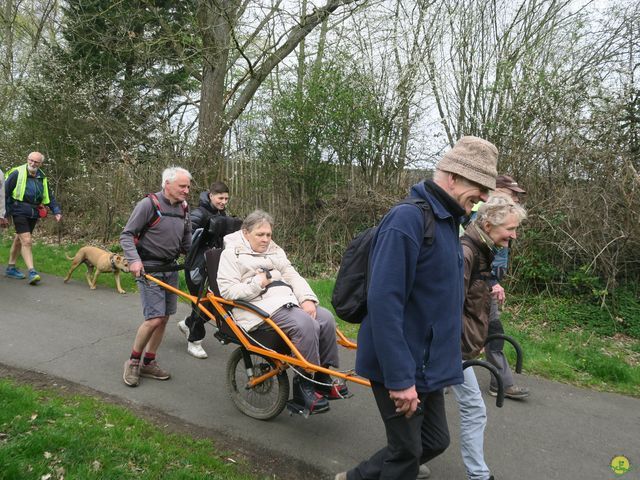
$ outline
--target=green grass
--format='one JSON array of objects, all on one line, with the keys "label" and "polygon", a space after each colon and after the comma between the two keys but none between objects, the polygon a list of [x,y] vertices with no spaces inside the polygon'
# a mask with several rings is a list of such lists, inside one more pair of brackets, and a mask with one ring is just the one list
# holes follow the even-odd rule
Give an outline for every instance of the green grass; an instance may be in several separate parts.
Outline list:
[{"label": "green grass", "polygon": [[[525,353],[524,370],[528,373],[563,382],[603,391],[615,392],[640,397],[640,340],[623,334],[603,335],[597,333],[605,328],[602,324],[613,320],[603,317],[602,322],[595,326],[593,316],[597,314],[591,305],[564,298],[546,296],[534,297],[513,296],[502,317],[506,333],[514,336],[521,344]],[[514,353],[507,351],[509,358],[514,361]],[[637,322],[637,318],[627,320]]]},{"label": "green grass", "polygon": [[242,473],[244,467],[228,460],[229,455],[217,449],[211,440],[197,440],[185,435],[169,434],[145,421],[139,419],[122,407],[110,405],[89,397],[64,395],[51,390],[38,390],[0,379],[0,480],[53,479],[67,478],[86,479],[211,479],[253,479],[258,478]]}]

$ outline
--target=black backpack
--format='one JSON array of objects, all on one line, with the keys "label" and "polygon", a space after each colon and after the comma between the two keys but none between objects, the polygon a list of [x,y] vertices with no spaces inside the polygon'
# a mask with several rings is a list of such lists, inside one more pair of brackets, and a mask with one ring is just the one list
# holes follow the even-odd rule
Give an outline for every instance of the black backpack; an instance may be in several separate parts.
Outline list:
[{"label": "black backpack", "polygon": [[[375,226],[367,229],[354,238],[347,247],[343,256],[336,279],[331,302],[337,315],[346,322],[357,324],[361,323],[367,312],[367,301],[369,257],[373,240],[379,227]],[[428,245],[432,245],[435,229],[435,223],[430,204],[421,198],[409,197],[395,205],[410,204],[417,206],[424,212],[424,239]]]},{"label": "black backpack", "polygon": [[193,232],[191,247],[185,258],[184,264],[185,272],[185,279],[190,291],[194,290],[198,291],[207,275],[205,252],[212,248],[222,248],[224,236],[240,229],[242,224],[242,220],[236,217],[222,216],[212,216],[209,220],[206,228],[198,228]]}]

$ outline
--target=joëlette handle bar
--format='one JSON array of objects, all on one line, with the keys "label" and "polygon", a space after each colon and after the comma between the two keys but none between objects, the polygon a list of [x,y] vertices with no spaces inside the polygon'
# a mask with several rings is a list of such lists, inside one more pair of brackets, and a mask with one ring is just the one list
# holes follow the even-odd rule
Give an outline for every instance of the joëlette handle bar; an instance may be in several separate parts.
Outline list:
[{"label": "jo\u00eblette handle bar", "polygon": [[511,343],[514,348],[516,352],[516,365],[515,369],[516,373],[520,374],[522,372],[523,356],[522,348],[519,344],[514,338],[504,334],[497,333],[488,336],[485,341],[485,347],[490,342],[494,340],[501,339]]},{"label": "jo\u00eblette handle bar", "polygon": [[[265,312],[246,302],[228,300],[209,292],[206,297],[222,319],[233,332],[243,347],[252,352],[257,353],[282,363],[299,367],[308,370],[325,373],[366,386],[370,386],[370,381],[356,376],[325,368],[308,362],[300,353],[290,340]],[[283,354],[251,344],[244,332],[234,322],[225,308],[224,306],[239,308],[253,312],[263,317],[263,321],[275,330],[292,352],[293,356]],[[160,285],[167,290],[189,301],[194,304],[211,319],[215,319],[215,315],[208,310],[197,297],[186,293],[150,275],[145,274],[145,279]],[[337,328],[336,332],[338,343],[346,347],[355,349],[357,345],[349,340]],[[253,382],[259,383],[265,379],[261,377]],[[276,368],[268,376],[278,372]]]},{"label": "jo\u00eblette handle bar", "polygon": [[503,405],[504,401],[504,391],[503,380],[496,367],[489,363],[483,360],[471,359],[463,362],[463,370],[469,367],[474,366],[479,366],[485,368],[490,371],[490,372],[496,380],[498,387],[497,397],[496,402],[496,406],[500,409]]},{"label": "jo\u00eblette handle bar", "polygon": [[170,264],[158,265],[152,266],[148,266],[144,267],[144,273],[154,273],[167,272],[184,270],[184,265],[175,263]]}]

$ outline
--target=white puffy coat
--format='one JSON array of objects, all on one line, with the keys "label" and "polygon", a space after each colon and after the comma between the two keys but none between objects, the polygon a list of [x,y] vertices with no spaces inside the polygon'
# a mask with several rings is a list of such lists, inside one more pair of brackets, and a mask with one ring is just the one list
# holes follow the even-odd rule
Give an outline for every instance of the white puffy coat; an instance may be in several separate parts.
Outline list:
[{"label": "white puffy coat", "polygon": [[[218,285],[222,296],[227,299],[246,301],[265,311],[270,315],[283,306],[290,303],[298,305],[307,300],[313,300],[317,305],[318,299],[305,279],[300,276],[288,259],[285,253],[275,242],[271,241],[265,253],[254,253],[241,230],[228,235],[224,239],[225,248],[221,255],[217,276]],[[262,321],[260,317],[250,312],[237,308],[232,312],[237,323],[247,331],[257,327]],[[257,272],[259,268],[270,269],[274,285],[266,289],[262,288]],[[286,285],[278,283],[283,281]]]}]

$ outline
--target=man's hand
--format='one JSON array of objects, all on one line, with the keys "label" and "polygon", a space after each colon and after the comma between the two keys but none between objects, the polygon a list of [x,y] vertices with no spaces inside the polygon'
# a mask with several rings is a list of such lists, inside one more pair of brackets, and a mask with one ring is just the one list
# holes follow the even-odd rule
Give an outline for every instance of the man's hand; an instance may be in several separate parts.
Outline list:
[{"label": "man's hand", "polygon": [[311,300],[305,300],[305,301],[301,303],[300,307],[308,314],[314,319],[316,319],[316,316],[317,310],[315,302]]},{"label": "man's hand", "polygon": [[60,222],[61,218],[62,218],[62,214],[57,214],[54,216],[56,221],[59,222]]},{"label": "man's hand", "polygon": [[142,262],[138,261],[135,262],[129,265],[129,267],[130,273],[134,274],[135,277],[140,277],[144,271],[144,268]]},{"label": "man's hand", "polygon": [[498,282],[497,284],[496,284],[492,287],[492,291],[491,294],[496,300],[499,304],[503,304],[505,300],[506,297],[504,289]]},{"label": "man's hand", "polygon": [[390,398],[395,404],[397,413],[403,415],[407,418],[410,418],[415,412],[420,402],[414,385],[404,390],[395,391],[390,389],[389,394]]}]

